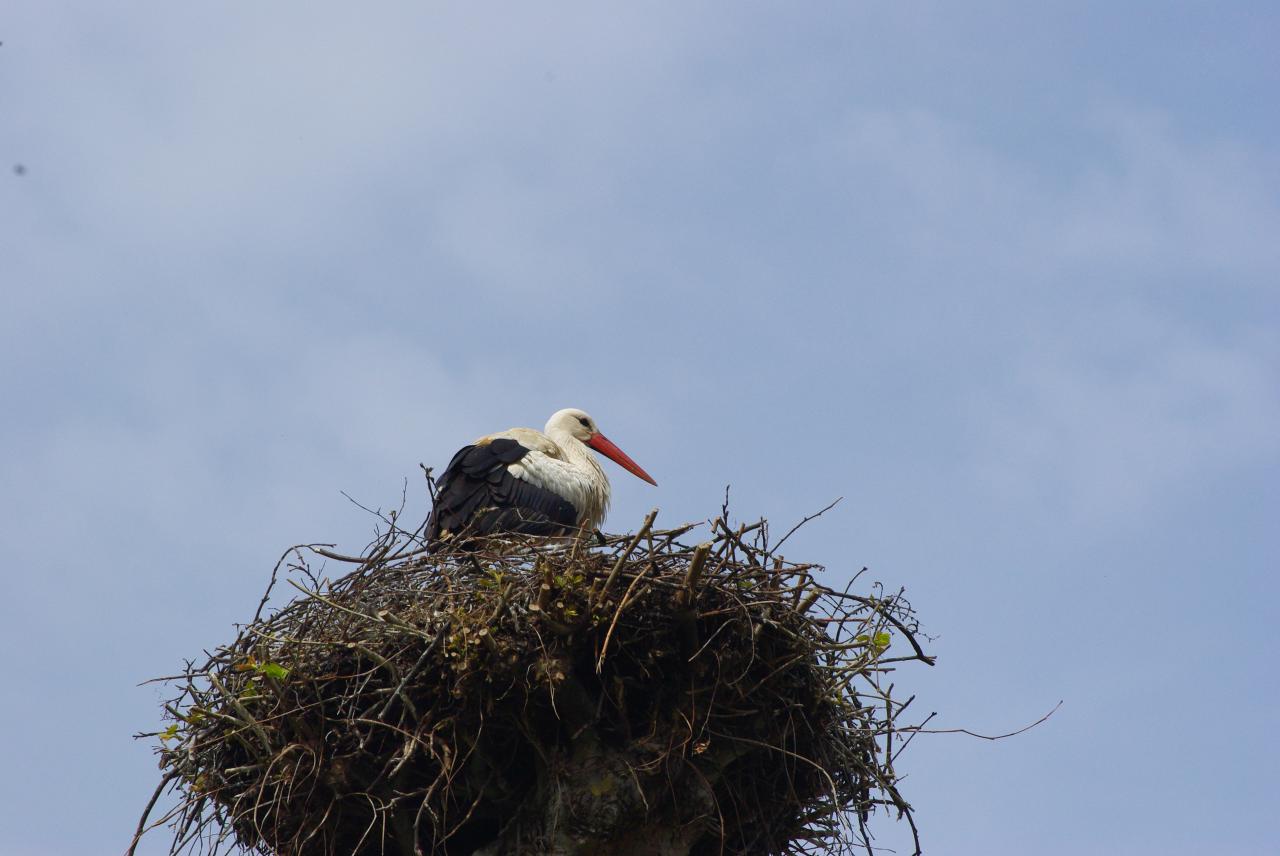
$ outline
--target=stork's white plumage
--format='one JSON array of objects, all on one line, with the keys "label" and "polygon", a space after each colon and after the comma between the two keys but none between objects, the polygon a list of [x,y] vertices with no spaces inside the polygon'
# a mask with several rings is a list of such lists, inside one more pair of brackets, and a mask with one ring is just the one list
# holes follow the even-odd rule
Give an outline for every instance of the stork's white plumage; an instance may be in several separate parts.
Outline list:
[{"label": "stork's white plumage", "polygon": [[610,500],[610,483],[591,450],[596,450],[643,480],[656,485],[656,481],[599,431],[592,417],[579,409],[558,410],[548,421],[543,432],[527,428],[515,428],[482,437],[457,452],[438,482],[437,495],[427,529],[428,542],[433,545],[463,533],[470,535],[507,531],[543,535],[561,535],[594,531],[602,522]]}]

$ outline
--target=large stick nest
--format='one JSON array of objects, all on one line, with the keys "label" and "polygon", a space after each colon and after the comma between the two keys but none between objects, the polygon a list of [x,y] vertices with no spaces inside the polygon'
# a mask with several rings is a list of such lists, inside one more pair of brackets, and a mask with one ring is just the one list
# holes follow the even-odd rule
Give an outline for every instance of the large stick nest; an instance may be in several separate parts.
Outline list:
[{"label": "large stick nest", "polygon": [[[916,643],[913,613],[902,597],[873,587],[864,595],[824,587],[815,578],[821,567],[785,561],[768,543],[768,525],[726,526],[727,509],[700,546],[684,543],[695,527],[655,530],[651,514],[639,532],[594,543],[493,538],[453,552],[427,553],[418,536],[391,523],[362,557],[348,558],[317,547],[292,549],[276,570],[302,593],[274,615],[256,615],[231,642],[175,678],[159,760],[165,776],[152,801],[171,790],[177,804],[153,825],[173,828],[172,854],[239,852],[292,856],[366,854],[740,854],[838,853],[869,845],[868,817],[883,809],[911,821],[910,808],[898,791],[893,762],[910,730],[895,723],[905,704],[891,697],[888,674],[900,660],[931,662]],[[335,582],[318,576],[317,557],[354,568]]]}]

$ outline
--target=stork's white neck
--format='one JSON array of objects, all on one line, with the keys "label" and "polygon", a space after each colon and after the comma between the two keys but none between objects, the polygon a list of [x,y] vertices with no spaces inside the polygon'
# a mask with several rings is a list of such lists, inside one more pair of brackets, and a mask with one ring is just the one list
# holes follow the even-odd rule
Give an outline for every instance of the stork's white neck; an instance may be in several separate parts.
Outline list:
[{"label": "stork's white neck", "polygon": [[611,491],[608,479],[593,450],[567,430],[558,426],[548,426],[547,436],[557,444],[563,452],[565,460],[580,473],[584,481],[585,495],[580,498],[585,507],[580,507],[580,526],[597,528],[603,520],[609,504]]},{"label": "stork's white neck", "polygon": [[599,478],[606,486],[607,491],[608,480],[599,464],[595,453],[584,443],[567,430],[557,427],[551,429],[547,434],[565,453],[566,460],[580,467],[584,467],[594,474],[598,474]]}]

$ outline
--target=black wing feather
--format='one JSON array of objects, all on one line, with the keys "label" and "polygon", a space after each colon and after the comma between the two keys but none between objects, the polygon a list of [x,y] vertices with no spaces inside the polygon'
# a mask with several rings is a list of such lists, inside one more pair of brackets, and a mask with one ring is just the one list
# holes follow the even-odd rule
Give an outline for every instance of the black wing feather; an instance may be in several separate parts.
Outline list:
[{"label": "black wing feather", "polygon": [[577,524],[577,510],[570,502],[553,492],[516,478],[507,470],[507,466],[520,460],[530,451],[516,440],[501,438],[483,444],[464,447],[453,458],[439,481],[437,495],[426,533],[429,545],[437,543],[443,534],[511,532],[539,535],[560,535]]}]

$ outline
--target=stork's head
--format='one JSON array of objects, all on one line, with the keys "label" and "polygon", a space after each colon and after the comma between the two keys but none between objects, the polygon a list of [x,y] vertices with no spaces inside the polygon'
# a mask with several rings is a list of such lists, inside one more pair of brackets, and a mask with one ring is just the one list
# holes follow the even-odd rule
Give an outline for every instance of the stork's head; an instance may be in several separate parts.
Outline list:
[{"label": "stork's head", "polygon": [[598,451],[641,479],[656,486],[657,482],[619,448],[599,431],[593,418],[584,411],[574,408],[567,408],[557,412],[549,419],[545,428],[545,433],[550,436],[562,436],[567,435]]}]

